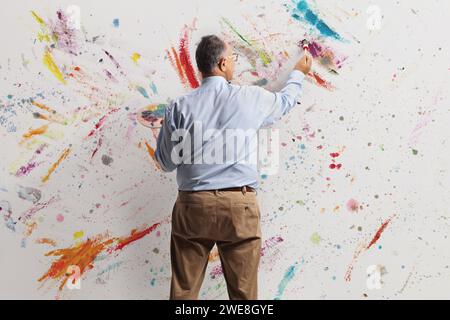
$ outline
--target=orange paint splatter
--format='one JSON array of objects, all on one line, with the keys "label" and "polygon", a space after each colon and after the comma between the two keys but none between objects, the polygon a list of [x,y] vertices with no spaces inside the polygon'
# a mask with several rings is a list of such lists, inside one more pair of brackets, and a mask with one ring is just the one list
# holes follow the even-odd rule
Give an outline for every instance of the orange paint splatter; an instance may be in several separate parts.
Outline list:
[{"label": "orange paint splatter", "polygon": [[155,150],[151,147],[147,141],[144,141],[145,144],[148,152],[150,156],[153,160],[158,169],[160,169],[160,166],[156,159],[155,154]]},{"label": "orange paint splatter", "polygon": [[40,127],[35,129],[30,129],[27,133],[23,134],[23,138],[26,139],[32,138],[31,137],[36,135],[40,135],[46,132],[48,128],[48,125],[44,125]]},{"label": "orange paint splatter", "polygon": [[48,112],[50,115],[48,116],[40,114],[38,114],[38,118],[46,120],[56,122],[63,125],[67,125],[67,120],[53,109],[44,104],[36,102],[37,101],[32,101],[32,104],[37,107]]},{"label": "orange paint splatter", "polygon": [[53,240],[48,238],[39,238],[41,239],[37,239],[36,238],[35,243],[40,244],[48,244],[55,247],[57,244],[55,243],[57,242]]},{"label": "orange paint splatter", "polygon": [[66,159],[72,149],[68,148],[66,149],[65,149],[59,158],[49,169],[47,175],[43,176],[41,180],[44,183],[48,181],[50,176],[54,171],[60,164],[64,159]]},{"label": "orange paint splatter", "polygon": [[69,267],[73,266],[77,266],[80,271],[79,275],[81,276],[84,272],[93,268],[93,262],[98,255],[107,247],[113,243],[114,239],[103,240],[103,236],[99,236],[93,239],[89,239],[82,243],[77,244],[69,248],[53,250],[45,254],[45,256],[56,256],[60,258],[53,262],[50,268],[43,276],[38,279],[39,282],[49,279],[60,280],[59,290],[61,291],[64,287],[71,275],[66,273]]}]

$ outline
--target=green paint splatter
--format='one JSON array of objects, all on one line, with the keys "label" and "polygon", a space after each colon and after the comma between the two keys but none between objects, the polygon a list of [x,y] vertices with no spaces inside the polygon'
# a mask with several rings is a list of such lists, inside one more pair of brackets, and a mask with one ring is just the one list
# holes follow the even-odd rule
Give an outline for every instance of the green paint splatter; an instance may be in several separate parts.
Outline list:
[{"label": "green paint splatter", "polygon": [[320,236],[317,232],[315,232],[311,235],[310,240],[311,242],[316,245],[319,245],[321,240],[322,240]]},{"label": "green paint splatter", "polygon": [[232,26],[230,22],[223,17],[222,16],[222,20],[240,39],[250,47],[255,50],[265,66],[266,66],[272,62],[272,58],[263,50],[256,47],[254,43],[251,42],[253,41],[248,40],[242,35]]},{"label": "green paint splatter", "polygon": [[414,149],[412,149],[412,151],[413,155],[417,155],[418,154],[418,150]]}]

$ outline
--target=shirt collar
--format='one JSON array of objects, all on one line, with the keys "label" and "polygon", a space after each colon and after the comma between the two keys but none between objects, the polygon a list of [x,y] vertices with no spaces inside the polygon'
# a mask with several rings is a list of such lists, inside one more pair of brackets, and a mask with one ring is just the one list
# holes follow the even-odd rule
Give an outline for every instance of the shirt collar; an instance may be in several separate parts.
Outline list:
[{"label": "shirt collar", "polygon": [[217,76],[218,75],[214,76],[210,76],[206,77],[201,80],[202,85],[205,84],[209,83],[213,84],[218,83],[229,83],[229,81],[225,78],[221,76]]}]

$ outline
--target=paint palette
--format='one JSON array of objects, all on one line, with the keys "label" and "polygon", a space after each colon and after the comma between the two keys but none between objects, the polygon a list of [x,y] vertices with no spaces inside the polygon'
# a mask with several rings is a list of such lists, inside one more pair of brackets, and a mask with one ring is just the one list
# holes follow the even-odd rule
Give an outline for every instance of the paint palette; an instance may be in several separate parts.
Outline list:
[{"label": "paint palette", "polygon": [[138,110],[137,115],[137,121],[144,126],[152,128],[161,128],[164,119],[165,111],[167,104],[152,104]]}]

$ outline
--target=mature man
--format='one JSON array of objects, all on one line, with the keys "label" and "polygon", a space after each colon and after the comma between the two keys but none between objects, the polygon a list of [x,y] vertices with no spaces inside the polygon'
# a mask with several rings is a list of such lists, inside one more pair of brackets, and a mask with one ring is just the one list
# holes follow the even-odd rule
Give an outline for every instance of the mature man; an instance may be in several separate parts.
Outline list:
[{"label": "mature man", "polygon": [[172,211],[171,254],[172,276],[170,292],[170,299],[197,299],[205,274],[210,252],[216,243],[230,299],[257,299],[257,285],[261,243],[260,210],[256,195],[258,184],[257,164],[247,160],[254,154],[254,148],[248,148],[247,140],[240,146],[235,146],[234,139],[222,139],[230,133],[238,138],[245,132],[248,138],[253,142],[259,128],[272,124],[296,105],[301,92],[303,78],[311,70],[312,58],[307,54],[298,61],[281,91],[272,92],[257,86],[239,86],[231,84],[237,54],[233,52],[232,46],[213,34],[202,38],[196,50],[197,66],[202,75],[201,86],[187,94],[172,100],[166,110],[165,118],[157,140],[156,159],[164,171],[177,170],[178,195]]}]

